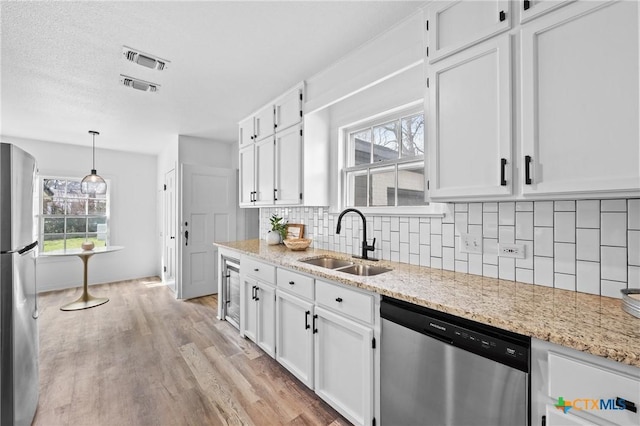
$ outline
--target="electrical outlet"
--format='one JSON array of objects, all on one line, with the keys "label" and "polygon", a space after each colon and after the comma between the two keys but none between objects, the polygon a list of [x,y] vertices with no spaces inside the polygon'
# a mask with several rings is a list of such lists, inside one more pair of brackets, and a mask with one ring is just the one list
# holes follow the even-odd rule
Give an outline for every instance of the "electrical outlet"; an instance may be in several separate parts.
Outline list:
[{"label": "electrical outlet", "polygon": [[464,253],[469,253],[482,254],[482,236],[463,233],[461,233],[461,246],[460,251]]},{"label": "electrical outlet", "polygon": [[517,244],[499,243],[499,257],[503,257],[523,259],[526,257],[525,248],[525,244]]}]

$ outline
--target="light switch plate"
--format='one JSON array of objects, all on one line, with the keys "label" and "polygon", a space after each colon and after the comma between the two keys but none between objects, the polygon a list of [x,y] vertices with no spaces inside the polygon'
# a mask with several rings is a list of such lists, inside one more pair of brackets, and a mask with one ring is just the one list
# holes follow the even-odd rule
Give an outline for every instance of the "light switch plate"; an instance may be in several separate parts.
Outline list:
[{"label": "light switch plate", "polygon": [[482,235],[476,235],[464,233],[461,233],[461,245],[460,252],[465,253],[470,253],[481,254],[483,253],[482,248]]}]

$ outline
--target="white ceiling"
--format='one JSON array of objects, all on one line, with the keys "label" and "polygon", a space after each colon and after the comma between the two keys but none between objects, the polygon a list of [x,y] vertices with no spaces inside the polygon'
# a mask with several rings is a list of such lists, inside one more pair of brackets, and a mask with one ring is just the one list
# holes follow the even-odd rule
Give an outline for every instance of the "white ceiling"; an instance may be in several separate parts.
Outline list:
[{"label": "white ceiling", "polygon": [[[231,142],[236,139],[238,121],[297,83],[314,75],[351,51],[417,11],[426,2],[396,1],[281,1],[114,2],[110,1],[78,2],[0,2],[1,30],[1,120],[0,135],[90,146],[89,129],[102,133],[96,140],[96,147],[155,154],[180,134]],[[121,58],[123,44],[171,61],[167,70],[160,72],[139,66]],[[142,92],[118,85],[120,73],[161,84],[158,93]]]}]

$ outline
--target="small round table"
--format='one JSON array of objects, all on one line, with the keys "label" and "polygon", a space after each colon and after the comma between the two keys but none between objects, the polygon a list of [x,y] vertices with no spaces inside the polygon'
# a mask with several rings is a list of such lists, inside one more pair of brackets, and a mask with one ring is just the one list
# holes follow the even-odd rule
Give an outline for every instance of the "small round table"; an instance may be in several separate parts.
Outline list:
[{"label": "small round table", "polygon": [[40,256],[49,256],[53,257],[62,256],[77,256],[81,258],[84,266],[83,292],[80,298],[75,301],[61,307],[60,310],[67,311],[80,310],[90,308],[101,305],[109,301],[109,298],[97,298],[90,295],[88,291],[88,260],[92,255],[113,252],[125,248],[121,246],[108,246],[106,247],[97,247],[92,250],[84,250],[79,248],[53,251],[44,253],[40,253]]}]

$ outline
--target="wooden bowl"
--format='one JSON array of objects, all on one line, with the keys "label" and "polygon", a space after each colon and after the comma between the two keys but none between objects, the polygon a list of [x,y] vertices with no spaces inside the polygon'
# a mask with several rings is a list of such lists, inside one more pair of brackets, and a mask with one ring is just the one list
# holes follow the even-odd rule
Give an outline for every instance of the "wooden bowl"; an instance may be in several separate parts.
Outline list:
[{"label": "wooden bowl", "polygon": [[283,241],[286,247],[293,251],[301,251],[307,249],[310,245],[312,241],[311,239],[301,238],[299,239],[286,239]]}]

